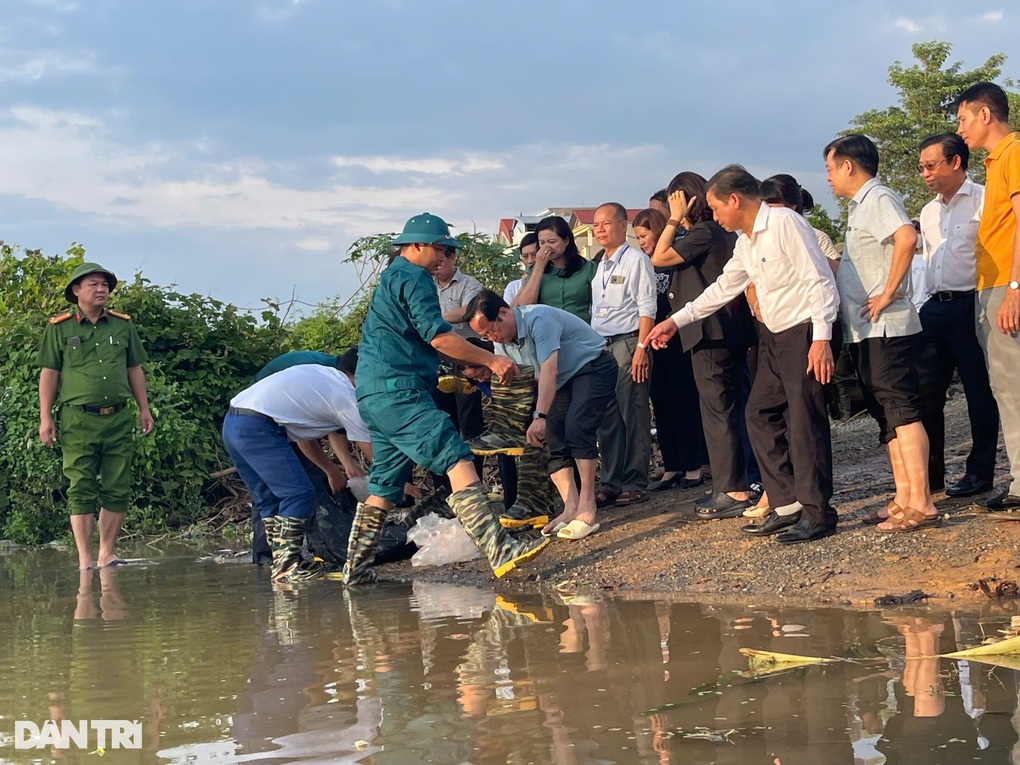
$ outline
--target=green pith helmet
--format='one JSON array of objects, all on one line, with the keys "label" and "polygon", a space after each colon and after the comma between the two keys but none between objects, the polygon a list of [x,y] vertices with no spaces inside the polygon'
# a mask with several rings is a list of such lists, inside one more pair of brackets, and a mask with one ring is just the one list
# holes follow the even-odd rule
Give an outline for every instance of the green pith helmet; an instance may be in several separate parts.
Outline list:
[{"label": "green pith helmet", "polygon": [[93,262],[87,262],[80,265],[72,272],[70,281],[66,288],[64,293],[67,301],[74,304],[78,303],[77,297],[73,292],[73,286],[79,282],[85,277],[94,273],[102,273],[106,278],[110,290],[112,291],[118,283],[117,278],[114,273]]},{"label": "green pith helmet", "polygon": [[394,245],[413,244],[432,244],[457,248],[461,245],[456,239],[451,237],[449,231],[449,225],[440,217],[424,212],[409,219],[405,225],[402,233],[391,241]]}]

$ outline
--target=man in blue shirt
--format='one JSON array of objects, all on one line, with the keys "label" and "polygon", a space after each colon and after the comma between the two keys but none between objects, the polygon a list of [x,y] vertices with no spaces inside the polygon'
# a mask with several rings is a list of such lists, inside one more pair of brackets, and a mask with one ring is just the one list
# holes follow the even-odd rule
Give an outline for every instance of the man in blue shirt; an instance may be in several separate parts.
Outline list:
[{"label": "man in blue shirt", "polygon": [[449,478],[452,491],[447,502],[471,538],[486,555],[497,578],[538,553],[549,540],[533,541],[510,537],[491,512],[474,465],[473,456],[445,413],[436,408],[432,395],[438,379],[439,354],[464,363],[487,367],[496,378],[508,383],[518,371],[514,362],[467,343],[442,316],[438,295],[431,274],[439,259],[449,256],[461,243],[450,237],[447,222],[426,212],[411,218],[393,242],[400,251],[381,276],[372,297],[362,331],[356,387],[359,409],[372,434],[374,457],[368,484],[370,497],[358,506],[343,575],[347,585],[374,581],[375,573],[371,566],[385,516],[403,496],[403,489],[415,463]]},{"label": "man in blue shirt", "polygon": [[[469,303],[465,315],[469,325],[481,336],[501,345],[510,358],[523,362],[533,358],[539,363],[537,403],[527,438],[531,446],[540,447],[548,436],[550,454],[549,473],[563,500],[565,510],[545,527],[541,533],[567,539],[581,539],[598,530],[596,515],[595,478],[598,454],[597,434],[616,389],[616,362],[606,347],[605,339],[580,318],[553,306],[531,305],[511,309],[495,292],[484,290]],[[581,480],[580,492],[575,484],[573,470],[575,463]]]}]

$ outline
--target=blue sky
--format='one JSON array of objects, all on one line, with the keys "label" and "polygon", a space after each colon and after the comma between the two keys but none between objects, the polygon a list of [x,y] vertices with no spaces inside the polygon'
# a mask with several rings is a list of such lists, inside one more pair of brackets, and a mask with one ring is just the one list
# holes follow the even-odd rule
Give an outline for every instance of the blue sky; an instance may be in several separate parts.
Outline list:
[{"label": "blue sky", "polygon": [[[936,38],[954,43],[953,60],[975,68],[994,53],[1015,51],[1018,10],[1000,2],[724,2],[689,4],[556,0],[495,3],[473,0],[5,0],[0,22],[0,240],[59,253],[75,241],[123,278],[140,269],[151,280],[255,309],[264,296],[314,303],[353,291],[358,276],[340,260],[355,237],[400,228],[407,217],[428,208],[462,230],[495,233],[498,218],[554,206],[589,205],[612,199],[636,208],[681,169],[709,174],[728,162],[742,162],[758,175],[791,172],[820,200],[829,199],[819,149],[857,113],[894,102],[885,71],[894,60],[911,63],[910,44]],[[1005,75],[1020,77],[1019,55],[1006,63]]]}]

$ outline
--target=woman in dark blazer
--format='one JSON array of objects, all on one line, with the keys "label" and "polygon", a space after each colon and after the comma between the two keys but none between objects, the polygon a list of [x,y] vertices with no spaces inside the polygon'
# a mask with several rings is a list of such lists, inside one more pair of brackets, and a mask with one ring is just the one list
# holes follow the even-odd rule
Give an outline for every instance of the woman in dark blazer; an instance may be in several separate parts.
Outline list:
[{"label": "woman in dark blazer", "polygon": [[[683,348],[680,338],[672,338],[664,348],[655,352],[650,381],[650,395],[655,416],[656,436],[663,462],[664,471],[661,480],[649,486],[651,492],[674,488],[688,489],[701,485],[705,480],[702,467],[707,457],[701,422],[700,406],[689,353]],[[642,251],[651,258],[666,223],[666,217],[656,209],[646,209],[636,215],[632,225]],[[673,312],[667,296],[674,267],[655,268],[657,296],[656,324],[663,321]]]},{"label": "woman in dark blazer", "polygon": [[[744,446],[741,438],[744,414],[740,394],[742,379],[747,373],[747,349],[757,343],[756,330],[745,296],[740,296],[708,318],[681,329],[679,335],[685,351],[691,351],[692,364],[701,404],[702,423],[709,454],[713,485],[712,495],[696,503],[696,515],[703,519],[737,517],[757,499],[750,490]],[[705,179],[696,173],[682,172],[673,179],[668,188],[671,213],[652,258],[653,266],[675,266],[668,294],[674,312],[697,297],[716,280],[733,254],[736,235],[726,231],[712,219],[712,213],[705,201]],[[678,226],[687,231],[680,239],[674,238]]]}]

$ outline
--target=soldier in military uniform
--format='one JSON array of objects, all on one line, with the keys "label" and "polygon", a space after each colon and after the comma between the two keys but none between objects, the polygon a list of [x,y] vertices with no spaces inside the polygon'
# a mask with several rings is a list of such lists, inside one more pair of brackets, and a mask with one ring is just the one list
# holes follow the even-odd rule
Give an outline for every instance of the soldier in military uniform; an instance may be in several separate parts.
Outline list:
[{"label": "soldier in military uniform", "polygon": [[[154,425],[147,398],[145,380],[141,364],[148,360],[130,316],[105,308],[111,292],[118,282],[114,274],[95,263],[84,263],[74,270],[64,295],[77,309],[50,318],[43,335],[39,357],[40,439],[51,448],[59,436],[52,409],[60,393],[59,434],[63,456],[63,470],[70,483],[67,493],[72,528],[78,551],[80,570],[121,564],[114,547],[130,500],[134,418],[126,403],[132,396],[138,405],[143,435],[151,432]],[[93,558],[91,545],[97,509],[99,514],[99,557]]]},{"label": "soldier in military uniform", "polygon": [[445,220],[426,212],[409,219],[401,235],[391,241],[400,251],[381,276],[372,297],[362,331],[356,386],[359,412],[371,431],[374,456],[368,483],[369,498],[358,504],[343,575],[347,585],[370,583],[377,576],[372,568],[385,517],[400,499],[415,463],[439,475],[447,474],[453,491],[446,500],[466,531],[487,558],[497,578],[538,554],[550,540],[511,539],[491,512],[470,451],[446,414],[437,408],[431,394],[438,382],[439,353],[459,363],[488,367],[497,381],[509,383],[519,371],[513,361],[472,345],[455,333],[442,314],[437,291],[430,275],[440,258],[450,258],[461,242],[451,237]]}]

